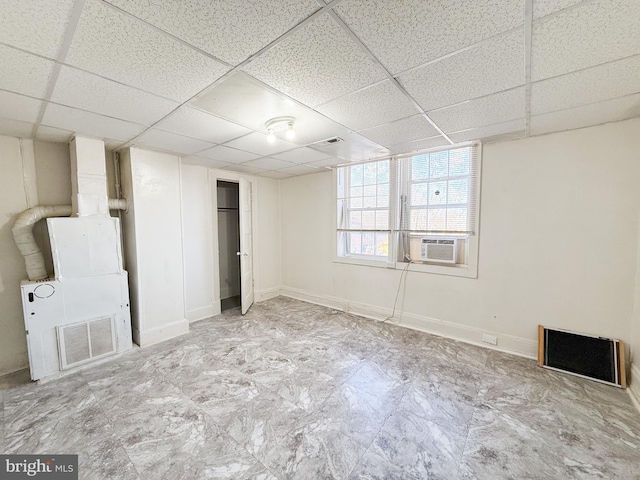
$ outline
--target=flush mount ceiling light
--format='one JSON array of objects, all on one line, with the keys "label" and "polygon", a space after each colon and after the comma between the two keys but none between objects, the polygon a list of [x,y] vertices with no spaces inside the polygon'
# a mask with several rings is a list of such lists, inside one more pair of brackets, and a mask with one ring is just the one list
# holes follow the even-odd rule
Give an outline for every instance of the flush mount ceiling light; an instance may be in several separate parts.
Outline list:
[{"label": "flush mount ceiling light", "polygon": [[269,120],[264,124],[266,128],[268,133],[267,140],[271,143],[275,142],[276,137],[274,133],[279,132],[286,131],[286,138],[291,141],[295,136],[294,126],[295,118],[290,116],[283,116],[281,117],[276,117]]}]

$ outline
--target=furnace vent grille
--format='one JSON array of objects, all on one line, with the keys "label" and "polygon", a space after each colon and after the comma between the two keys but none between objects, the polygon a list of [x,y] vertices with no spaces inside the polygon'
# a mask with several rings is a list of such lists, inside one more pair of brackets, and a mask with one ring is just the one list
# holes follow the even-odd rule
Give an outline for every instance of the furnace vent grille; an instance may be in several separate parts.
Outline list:
[{"label": "furnace vent grille", "polygon": [[115,330],[113,317],[103,317],[86,322],[57,327],[59,349],[61,365],[63,370],[92,360],[97,358],[116,353]]}]

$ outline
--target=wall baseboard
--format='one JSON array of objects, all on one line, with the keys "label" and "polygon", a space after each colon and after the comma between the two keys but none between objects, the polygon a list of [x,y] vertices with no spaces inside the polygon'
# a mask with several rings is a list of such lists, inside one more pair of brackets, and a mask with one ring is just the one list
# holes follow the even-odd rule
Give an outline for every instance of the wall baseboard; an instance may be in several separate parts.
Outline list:
[{"label": "wall baseboard", "polygon": [[[191,310],[186,313],[186,317],[190,324],[191,323],[211,317],[216,315],[216,311],[215,304],[211,304],[206,306]],[[218,310],[219,313],[219,307]]]},{"label": "wall baseboard", "polygon": [[630,369],[631,371],[631,377],[630,382],[627,389],[632,401],[640,413],[640,365],[632,364]]},{"label": "wall baseboard", "polygon": [[276,297],[280,295],[280,287],[273,288],[261,290],[254,290],[254,298],[256,302],[260,302],[268,300]]},{"label": "wall baseboard", "polygon": [[[397,312],[395,317],[390,319],[389,323],[411,329],[460,341],[489,349],[496,350],[532,359],[537,358],[537,340],[518,337],[476,328],[429,317],[406,313],[398,314]],[[379,321],[389,318],[392,313],[392,309],[385,308],[320,294],[313,294],[291,287],[283,286],[279,289],[281,295],[328,307]],[[496,336],[498,340],[498,346],[493,346],[482,342],[482,336],[486,333]]]},{"label": "wall baseboard", "polygon": [[134,330],[133,335],[135,341],[140,347],[144,347],[165,341],[189,332],[189,321],[185,318],[154,328],[142,331]]}]

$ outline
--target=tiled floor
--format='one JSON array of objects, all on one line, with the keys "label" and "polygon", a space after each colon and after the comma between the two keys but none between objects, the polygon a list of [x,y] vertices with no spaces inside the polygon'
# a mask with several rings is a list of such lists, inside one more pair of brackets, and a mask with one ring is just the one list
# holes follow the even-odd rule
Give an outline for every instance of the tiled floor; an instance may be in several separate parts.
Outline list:
[{"label": "tiled floor", "polygon": [[364,319],[283,297],[255,305],[244,318],[235,311],[193,325],[190,334],[166,343],[128,353],[123,358],[44,385],[26,385],[1,391],[0,449],[8,453],[79,453],[81,479],[189,479],[212,478],[257,479],[507,479],[640,478],[640,416],[623,390],[537,368],[532,361]]}]

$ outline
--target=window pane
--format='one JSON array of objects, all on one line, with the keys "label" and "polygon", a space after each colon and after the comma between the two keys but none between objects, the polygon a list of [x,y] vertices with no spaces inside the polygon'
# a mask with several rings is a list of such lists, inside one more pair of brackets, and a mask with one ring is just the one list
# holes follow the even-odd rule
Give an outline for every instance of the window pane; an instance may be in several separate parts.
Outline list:
[{"label": "window pane", "polygon": [[376,185],[368,185],[363,187],[363,195],[366,196],[376,196],[376,192],[377,190]]},{"label": "window pane", "polygon": [[448,151],[443,151],[430,154],[430,178],[440,178],[448,176]]},{"label": "window pane", "polygon": [[350,208],[362,208],[363,206],[363,201],[362,197],[358,197],[356,198],[352,198],[350,201]]},{"label": "window pane", "polygon": [[361,254],[361,233],[350,233],[349,236],[350,245],[349,246],[349,253],[354,254]]},{"label": "window pane", "polygon": [[361,186],[363,183],[363,167],[362,165],[359,165],[351,167],[351,186]]},{"label": "window pane", "polygon": [[464,179],[453,180],[448,182],[448,204],[466,204],[468,201],[468,179],[464,178]]},{"label": "window pane", "polygon": [[467,208],[450,208],[447,212],[447,229],[453,231],[466,231],[467,229],[468,213]]},{"label": "window pane", "polygon": [[377,161],[372,163],[368,163],[363,165],[364,169],[364,185],[371,185],[376,183],[377,177],[376,173]]},{"label": "window pane", "polygon": [[361,253],[367,255],[375,255],[375,233],[362,233],[362,249]]},{"label": "window pane", "polygon": [[358,211],[350,211],[349,214],[349,229],[359,229],[363,227],[361,227],[362,221],[362,212]]},{"label": "window pane", "polygon": [[387,159],[386,161],[377,162],[377,183],[389,183],[389,175],[390,163]]},{"label": "window pane", "polygon": [[445,205],[447,202],[447,181],[442,181],[440,182],[433,182],[429,184],[428,201],[428,205]]},{"label": "window pane", "polygon": [[377,195],[380,196],[387,196],[390,194],[390,190],[388,182],[384,184],[381,184],[377,185]]},{"label": "window pane", "polygon": [[471,148],[462,148],[462,149],[451,150],[449,157],[449,176],[470,175],[470,157]]},{"label": "window pane", "polygon": [[363,211],[362,214],[362,228],[365,229],[375,229],[375,216],[376,212],[374,211]]},{"label": "window pane", "polygon": [[427,230],[427,209],[412,209],[410,216],[410,230]]},{"label": "window pane", "polygon": [[364,208],[374,208],[376,205],[376,197],[364,197],[363,200],[363,204]]},{"label": "window pane", "polygon": [[376,255],[381,256],[388,256],[389,248],[389,235],[385,233],[376,233],[376,242],[375,246],[376,250]]},{"label": "window pane", "polygon": [[376,229],[381,229],[385,230],[389,228],[389,220],[388,210],[378,210],[375,212],[376,224]]},{"label": "window pane", "polygon": [[427,205],[427,194],[428,184],[424,183],[411,184],[411,192],[410,205],[412,206],[423,205]]},{"label": "window pane", "polygon": [[358,197],[362,196],[363,192],[363,188],[361,187],[351,187],[350,192],[350,196],[353,197]]},{"label": "window pane", "polygon": [[420,180],[429,178],[429,156],[425,154],[426,155],[421,155],[412,157],[411,162],[411,180]]},{"label": "window pane", "polygon": [[428,230],[440,230],[444,231],[446,228],[446,214],[447,210],[443,208],[439,209],[429,209],[428,214]]},{"label": "window pane", "polygon": [[389,205],[389,197],[387,196],[378,196],[377,199],[377,206],[380,207],[388,207]]}]

